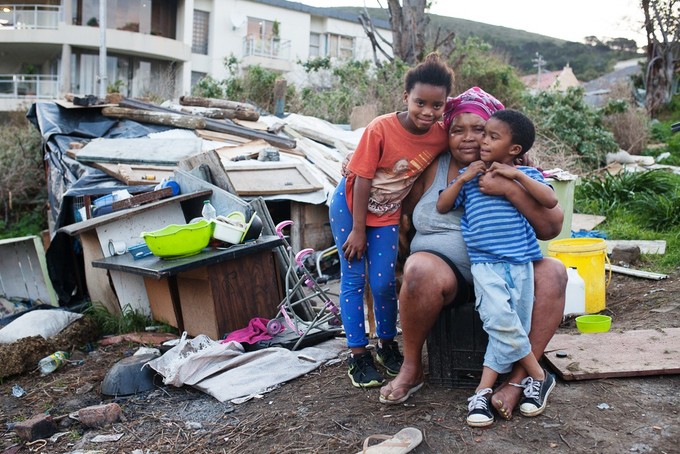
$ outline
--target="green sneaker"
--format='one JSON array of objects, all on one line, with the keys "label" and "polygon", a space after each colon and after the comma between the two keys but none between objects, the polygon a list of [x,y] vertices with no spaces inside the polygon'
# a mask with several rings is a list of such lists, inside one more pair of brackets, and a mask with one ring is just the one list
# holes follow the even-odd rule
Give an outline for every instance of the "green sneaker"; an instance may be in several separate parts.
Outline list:
[{"label": "green sneaker", "polygon": [[382,341],[378,345],[376,351],[376,359],[378,363],[385,367],[387,374],[391,377],[395,377],[399,372],[403,362],[403,355],[399,352],[398,343],[395,341],[386,342],[381,345]]},{"label": "green sneaker", "polygon": [[349,366],[348,374],[354,387],[361,388],[377,387],[384,384],[385,380],[378,372],[375,366],[371,352],[366,352],[359,355],[351,355],[348,360]]}]

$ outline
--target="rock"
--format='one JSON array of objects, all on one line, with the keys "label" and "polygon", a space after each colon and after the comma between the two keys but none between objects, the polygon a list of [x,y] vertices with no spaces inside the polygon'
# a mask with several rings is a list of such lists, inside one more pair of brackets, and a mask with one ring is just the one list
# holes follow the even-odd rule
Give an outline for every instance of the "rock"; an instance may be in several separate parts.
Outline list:
[{"label": "rock", "polygon": [[618,245],[612,249],[610,259],[612,263],[618,263],[622,262],[626,264],[635,264],[640,258],[641,252],[639,246],[633,245]]},{"label": "rock", "polygon": [[83,408],[78,411],[78,419],[83,424],[90,427],[100,427],[109,425],[120,420],[121,416],[122,410],[117,403],[108,403],[110,404],[97,405]]},{"label": "rock", "polygon": [[51,416],[46,414],[39,414],[30,419],[19,422],[14,426],[14,430],[20,438],[26,441],[33,441],[37,439],[44,439],[49,437],[58,431],[57,425]]}]

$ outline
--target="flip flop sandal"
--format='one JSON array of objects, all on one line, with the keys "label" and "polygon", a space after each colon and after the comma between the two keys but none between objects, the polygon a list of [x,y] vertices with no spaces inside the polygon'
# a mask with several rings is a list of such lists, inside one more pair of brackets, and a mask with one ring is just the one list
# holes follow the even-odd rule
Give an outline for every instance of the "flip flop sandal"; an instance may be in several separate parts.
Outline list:
[{"label": "flip flop sandal", "polygon": [[[421,389],[424,383],[424,382],[417,384],[407,384],[399,385],[393,388],[391,383],[386,386],[390,386],[390,392],[386,397],[380,394],[379,401],[384,404],[399,404],[404,402],[409,399],[411,395]],[[396,399],[390,399],[390,397],[397,389],[406,389],[406,394],[400,398]]]},{"label": "flip flop sandal", "polygon": [[[401,430],[393,436],[383,435],[378,434],[367,437],[364,441],[362,451],[356,454],[404,454],[410,452],[421,443],[423,438],[422,433],[418,428],[408,427]],[[368,446],[372,440],[385,440],[380,443],[372,446]]]}]

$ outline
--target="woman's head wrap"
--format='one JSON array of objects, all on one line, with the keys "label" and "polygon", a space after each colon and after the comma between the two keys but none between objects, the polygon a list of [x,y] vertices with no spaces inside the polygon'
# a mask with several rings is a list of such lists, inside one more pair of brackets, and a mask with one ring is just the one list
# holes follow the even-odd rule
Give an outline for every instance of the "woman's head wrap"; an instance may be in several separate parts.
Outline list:
[{"label": "woman's head wrap", "polygon": [[495,112],[505,108],[503,104],[494,97],[484,91],[480,88],[475,86],[469,89],[463,93],[453,98],[448,97],[443,117],[444,124],[447,130],[449,129],[454,117],[462,113],[473,113],[478,115],[485,120],[488,120],[491,115]]}]

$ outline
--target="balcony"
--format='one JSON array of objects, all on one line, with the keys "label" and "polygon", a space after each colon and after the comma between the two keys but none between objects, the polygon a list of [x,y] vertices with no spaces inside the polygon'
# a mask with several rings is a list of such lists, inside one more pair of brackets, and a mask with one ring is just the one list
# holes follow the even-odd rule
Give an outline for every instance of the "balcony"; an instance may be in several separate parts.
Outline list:
[{"label": "balcony", "polygon": [[268,39],[263,39],[258,37],[246,36],[243,41],[243,63],[244,67],[257,65],[269,69],[282,72],[287,72],[292,70],[292,64],[290,60],[291,44],[289,40],[284,41],[272,38]]},{"label": "balcony", "polygon": [[39,99],[58,99],[59,85],[58,76],[54,75],[39,75],[17,74],[0,74],[0,98],[20,99],[24,98]]},{"label": "balcony", "polygon": [[62,20],[62,10],[60,6],[43,5],[9,4],[0,4],[0,30],[11,29],[58,29],[58,23]]}]

